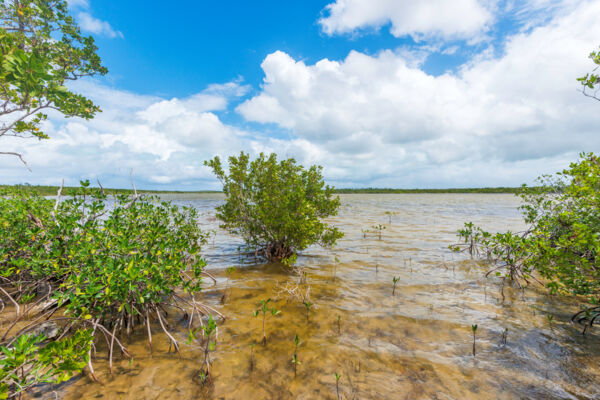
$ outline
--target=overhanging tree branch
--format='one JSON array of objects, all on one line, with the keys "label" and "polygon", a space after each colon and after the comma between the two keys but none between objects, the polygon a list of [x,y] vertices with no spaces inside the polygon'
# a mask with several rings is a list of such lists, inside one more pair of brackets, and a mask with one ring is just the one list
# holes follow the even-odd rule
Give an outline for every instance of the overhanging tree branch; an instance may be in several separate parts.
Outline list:
[{"label": "overhanging tree branch", "polygon": [[20,153],[12,152],[0,152],[1,155],[10,155],[18,157],[23,164],[25,165],[27,169],[31,172],[31,169],[26,162],[23,157]]}]

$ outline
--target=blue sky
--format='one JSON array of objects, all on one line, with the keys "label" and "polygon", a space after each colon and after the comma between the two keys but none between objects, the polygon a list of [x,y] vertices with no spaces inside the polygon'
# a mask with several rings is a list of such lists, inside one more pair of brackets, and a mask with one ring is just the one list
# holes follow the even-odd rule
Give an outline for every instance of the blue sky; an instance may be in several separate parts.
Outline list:
[{"label": "blue sky", "polygon": [[333,37],[323,34],[317,22],[328,1],[290,1],[262,0],[258,2],[236,1],[183,1],[179,3],[181,9],[178,13],[169,3],[155,2],[153,6],[148,6],[149,1],[105,2],[96,1],[90,4],[92,12],[97,18],[108,21],[125,36],[123,41],[101,36],[97,38],[103,60],[110,69],[108,81],[123,89],[145,94],[153,94],[169,97],[185,97],[203,90],[207,85],[217,82],[227,82],[242,77],[246,83],[258,88],[264,75],[260,65],[266,55],[278,50],[284,51],[297,59],[312,63],[324,58],[342,59],[352,50],[374,53],[382,49],[392,48],[413,42],[410,38],[395,38],[385,29],[378,35],[337,36]]},{"label": "blue sky", "polygon": [[33,170],[29,172],[12,159],[0,158],[0,171],[6,183],[57,184],[62,178],[71,185],[84,178],[101,179],[105,186],[127,187],[132,169],[140,188],[216,189],[219,185],[201,163],[208,158],[239,153],[277,152],[281,157],[294,157],[304,164],[322,164],[327,181],[341,187],[464,187],[514,185],[532,181],[536,176],[566,167],[582,151],[599,151],[600,141],[594,128],[600,121],[598,104],[580,94],[575,78],[594,68],[586,55],[600,44],[600,2],[567,0],[432,0],[417,2],[407,0],[183,1],[174,4],[150,1],[72,0],[69,9],[85,33],[95,36],[108,76],[76,82],[71,87],[96,101],[104,111],[91,121],[67,120],[53,114],[46,128],[52,139],[38,143],[3,139],[6,149],[23,151]]}]

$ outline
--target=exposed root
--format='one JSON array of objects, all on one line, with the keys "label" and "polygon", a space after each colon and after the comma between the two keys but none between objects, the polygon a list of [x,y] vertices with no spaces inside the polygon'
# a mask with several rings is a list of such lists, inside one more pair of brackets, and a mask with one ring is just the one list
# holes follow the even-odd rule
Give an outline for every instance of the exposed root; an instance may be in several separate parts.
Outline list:
[{"label": "exposed root", "polygon": [[596,321],[600,318],[600,306],[594,306],[596,307],[591,307],[580,311],[572,316],[571,321],[572,323],[576,323],[583,326],[582,335],[585,335],[588,329],[592,327]]}]

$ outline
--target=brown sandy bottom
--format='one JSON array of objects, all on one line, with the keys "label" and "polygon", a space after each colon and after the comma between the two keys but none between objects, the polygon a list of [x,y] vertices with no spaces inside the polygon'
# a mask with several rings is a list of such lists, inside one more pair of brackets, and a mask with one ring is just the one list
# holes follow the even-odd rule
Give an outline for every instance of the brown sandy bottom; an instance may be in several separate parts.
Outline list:
[{"label": "brown sandy bottom", "polygon": [[[154,351],[151,356],[143,329],[139,329],[126,343],[135,360],[120,360],[110,375],[105,350],[100,343],[94,363],[101,385],[84,375],[57,387],[40,386],[30,397],[52,399],[337,399],[335,372],[339,374],[339,399],[575,399],[600,398],[599,379],[600,342],[594,332],[584,338],[568,319],[578,308],[577,301],[549,296],[543,288],[531,287],[523,291],[505,287],[505,301],[501,298],[499,280],[482,277],[487,269],[463,255],[451,254],[446,247],[455,241],[454,232],[470,219],[489,230],[522,229],[515,207],[519,204],[511,195],[349,195],[342,197],[344,205],[339,216],[331,220],[347,234],[334,251],[310,247],[299,260],[299,265],[306,273],[307,283],[299,286],[305,290],[309,285],[312,304],[308,320],[305,306],[281,290],[299,284],[300,276],[278,264],[256,264],[237,255],[238,241],[220,230],[205,250],[210,272],[218,279],[216,284],[206,278],[202,299],[228,318],[219,324],[217,345],[213,355],[212,385],[202,385],[198,376],[204,358],[200,343],[186,344],[187,330],[181,314],[174,311],[169,316],[172,331],[181,343],[181,356],[169,352],[169,342],[158,325],[152,327]],[[252,315],[260,300],[270,298],[282,314],[266,319],[267,344],[262,346],[262,321]],[[207,196],[183,201],[204,210],[203,223],[207,229],[216,227],[213,209],[221,198]],[[374,234],[364,239],[363,230],[377,224],[386,225],[380,241]],[[295,334],[300,337],[297,372],[295,377],[292,361]],[[471,324],[478,324],[474,358]],[[230,265],[237,267],[228,279],[224,269]],[[392,296],[392,277],[401,278]],[[508,327],[507,345],[502,345],[502,332]],[[251,344],[255,342],[254,364],[251,369]],[[390,221],[386,211],[395,212]]]}]

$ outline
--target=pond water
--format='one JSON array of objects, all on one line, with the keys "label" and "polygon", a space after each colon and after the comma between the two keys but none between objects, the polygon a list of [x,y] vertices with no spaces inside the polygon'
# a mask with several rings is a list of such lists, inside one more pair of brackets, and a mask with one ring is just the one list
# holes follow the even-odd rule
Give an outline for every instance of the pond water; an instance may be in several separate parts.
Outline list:
[{"label": "pond water", "polygon": [[[467,194],[343,195],[340,214],[330,220],[346,234],[333,251],[316,247],[307,249],[297,262],[306,274],[306,283],[299,286],[304,292],[310,287],[309,319],[304,305],[284,291],[300,283],[300,276],[276,264],[261,264],[238,254],[241,241],[218,229],[213,208],[223,200],[219,194],[174,196],[169,199],[199,208],[204,228],[217,230],[204,250],[209,272],[217,278],[216,284],[207,278],[201,299],[224,314],[228,320],[219,324],[217,345],[213,355],[213,386],[202,388],[197,377],[204,357],[199,343],[182,345],[181,356],[168,352],[169,342],[158,326],[153,326],[153,355],[149,351],[146,337],[141,330],[126,343],[135,360],[120,360],[111,376],[102,350],[93,362],[102,384],[93,383],[86,375],[73,379],[50,392],[42,389],[35,397],[78,399],[338,399],[334,373],[339,373],[339,399],[577,399],[600,398],[599,377],[600,341],[595,331],[583,338],[578,327],[571,324],[568,318],[579,308],[576,301],[547,295],[543,288],[505,289],[505,301],[500,294],[500,279],[483,277],[488,268],[471,260],[468,255],[450,253],[448,245],[457,242],[455,233],[465,221],[472,221],[490,231],[524,230],[518,209],[519,201],[513,195]],[[270,298],[281,315],[266,318],[267,345],[262,345],[262,321],[252,315],[260,300]],[[188,338],[184,323],[176,312],[170,315],[171,330],[182,343]],[[298,363],[295,377],[292,361],[296,333],[302,342],[297,352]],[[380,235],[364,236],[362,230],[380,224],[385,226]],[[474,357],[472,325],[478,324]],[[228,266],[237,267],[228,280],[225,271]],[[393,277],[400,277],[393,296]],[[251,346],[253,342],[254,364],[251,369]],[[507,328],[506,345],[501,338]]]}]

